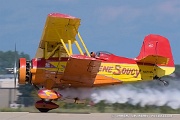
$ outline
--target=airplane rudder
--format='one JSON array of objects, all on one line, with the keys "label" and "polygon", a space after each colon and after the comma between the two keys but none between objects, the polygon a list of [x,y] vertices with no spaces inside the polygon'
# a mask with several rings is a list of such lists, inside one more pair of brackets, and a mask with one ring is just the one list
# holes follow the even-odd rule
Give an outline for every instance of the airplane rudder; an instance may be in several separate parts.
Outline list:
[{"label": "airplane rudder", "polygon": [[149,56],[159,56],[167,58],[168,60],[167,66],[174,66],[174,62],[173,57],[171,50],[171,47],[168,39],[160,35],[154,34],[150,34],[148,35],[147,35],[144,39],[141,49],[139,56],[138,55],[137,59],[140,60]]}]

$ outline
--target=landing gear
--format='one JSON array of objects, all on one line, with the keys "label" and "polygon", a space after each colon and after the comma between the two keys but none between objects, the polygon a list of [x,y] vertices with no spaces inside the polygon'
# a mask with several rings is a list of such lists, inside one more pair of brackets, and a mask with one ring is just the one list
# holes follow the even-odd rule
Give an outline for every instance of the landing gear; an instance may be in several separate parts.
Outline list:
[{"label": "landing gear", "polygon": [[50,110],[55,109],[59,107],[60,106],[50,101],[40,100],[36,102],[35,106],[40,112],[44,112],[44,113],[49,111]]},{"label": "landing gear", "polygon": [[169,84],[169,82],[161,79],[160,77],[156,76],[155,75],[154,79],[157,80],[161,81],[164,85],[164,86],[168,86]]},{"label": "landing gear", "polygon": [[51,109],[43,108],[37,108],[40,112],[45,113],[49,111]]},{"label": "landing gear", "polygon": [[169,82],[164,80],[159,79],[159,81],[160,81],[165,85],[163,86],[168,86],[169,84]]},{"label": "landing gear", "polygon": [[51,101],[55,101],[59,99],[59,97],[60,99],[62,95],[53,90],[45,89],[46,88],[41,89],[36,85],[33,86],[38,90],[38,95],[40,99],[41,97],[41,100],[40,100],[35,103],[35,107],[41,112],[48,112],[50,110],[55,109],[59,107],[60,106],[56,104]]}]

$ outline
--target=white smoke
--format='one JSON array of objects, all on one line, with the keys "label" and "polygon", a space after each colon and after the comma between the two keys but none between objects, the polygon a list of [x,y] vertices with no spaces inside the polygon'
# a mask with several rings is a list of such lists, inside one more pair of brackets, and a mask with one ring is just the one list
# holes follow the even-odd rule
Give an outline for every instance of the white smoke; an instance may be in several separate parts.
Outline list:
[{"label": "white smoke", "polygon": [[169,80],[170,84],[168,87],[163,86],[159,81],[147,82],[141,82],[134,84],[127,84],[110,86],[106,87],[88,88],[79,88],[77,89],[73,88],[69,88],[64,90],[59,91],[63,96],[64,97],[74,98],[78,97],[80,99],[90,99],[95,103],[97,103],[103,100],[107,103],[128,103],[134,105],[140,104],[143,108],[146,105],[150,105],[163,106],[165,105],[170,107],[174,109],[176,109],[180,108],[180,81],[176,80]]}]

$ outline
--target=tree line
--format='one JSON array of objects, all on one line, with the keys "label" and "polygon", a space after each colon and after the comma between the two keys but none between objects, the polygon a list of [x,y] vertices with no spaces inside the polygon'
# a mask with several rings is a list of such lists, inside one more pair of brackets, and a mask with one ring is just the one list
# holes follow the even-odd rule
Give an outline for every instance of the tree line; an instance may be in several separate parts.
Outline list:
[{"label": "tree line", "polygon": [[[20,53],[16,51],[17,52],[13,51],[0,51],[0,74],[6,74],[8,71],[7,72],[6,68],[13,68],[16,60],[18,62],[19,58],[23,57],[27,59],[30,59],[30,56],[27,54],[23,52],[20,52]],[[18,63],[16,64],[18,65]]]}]

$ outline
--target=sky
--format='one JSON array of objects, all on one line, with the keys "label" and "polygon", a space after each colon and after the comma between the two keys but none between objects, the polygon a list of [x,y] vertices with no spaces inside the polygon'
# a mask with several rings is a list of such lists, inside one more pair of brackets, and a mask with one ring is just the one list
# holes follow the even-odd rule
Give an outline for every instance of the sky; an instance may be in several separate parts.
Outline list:
[{"label": "sky", "polygon": [[46,20],[47,14],[55,12],[62,13],[77,17],[81,19],[81,24],[79,28],[79,31],[86,44],[89,51],[108,51],[117,55],[132,58],[138,56],[143,41],[145,36],[149,34],[158,34],[163,36],[169,39],[171,45],[172,51],[174,58],[175,64],[180,64],[180,53],[179,55],[180,47],[180,1],[178,0],[112,0],[46,0],[0,0],[0,50],[5,51],[10,50],[14,50],[15,43],[19,52],[23,52],[29,54],[33,58],[37,50],[44,26]]}]

